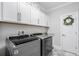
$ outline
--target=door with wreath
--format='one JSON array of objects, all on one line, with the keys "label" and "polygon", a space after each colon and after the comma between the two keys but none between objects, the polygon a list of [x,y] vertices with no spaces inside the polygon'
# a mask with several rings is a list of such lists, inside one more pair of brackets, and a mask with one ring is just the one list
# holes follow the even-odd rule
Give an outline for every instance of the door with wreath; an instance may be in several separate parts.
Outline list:
[{"label": "door with wreath", "polygon": [[61,22],[60,29],[61,27],[60,31],[61,35],[60,33],[61,41],[61,45],[63,50],[74,53],[77,53],[78,47],[78,16],[77,12],[71,12],[73,13],[69,13],[61,16],[61,19],[60,24]]}]

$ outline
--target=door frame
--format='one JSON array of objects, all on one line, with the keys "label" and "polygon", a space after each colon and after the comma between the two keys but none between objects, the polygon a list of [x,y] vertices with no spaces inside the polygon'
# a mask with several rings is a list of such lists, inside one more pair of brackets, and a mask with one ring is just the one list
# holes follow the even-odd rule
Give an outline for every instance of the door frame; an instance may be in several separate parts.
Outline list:
[{"label": "door frame", "polygon": [[62,27],[62,22],[61,24],[63,16],[68,15],[74,13],[76,13],[77,17],[77,42],[76,40],[77,46],[76,45],[77,48],[76,53],[74,54],[79,54],[79,50],[77,49],[79,49],[78,45],[79,47],[78,43],[79,39],[78,41],[78,36],[79,36],[78,32],[79,26],[78,28],[79,24],[78,26],[79,19],[78,21],[79,17],[78,19],[78,12],[79,14],[78,10],[76,11],[64,14],[60,16],[60,45],[62,50],[65,51],[67,51],[63,49],[63,45],[62,36],[62,31],[61,33],[62,30],[61,25]]}]

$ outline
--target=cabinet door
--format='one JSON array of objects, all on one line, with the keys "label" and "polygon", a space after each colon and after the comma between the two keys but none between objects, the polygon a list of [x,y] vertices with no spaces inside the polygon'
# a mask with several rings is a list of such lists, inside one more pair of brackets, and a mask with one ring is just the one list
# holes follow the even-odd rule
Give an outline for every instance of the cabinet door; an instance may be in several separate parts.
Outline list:
[{"label": "cabinet door", "polygon": [[25,3],[21,2],[20,4],[20,8],[21,18],[21,22],[28,23],[30,23],[31,15],[30,14],[30,10],[31,8],[29,4],[27,3]]},{"label": "cabinet door", "polygon": [[1,1],[0,3],[0,21],[1,19]]},{"label": "cabinet door", "polygon": [[17,2],[3,2],[3,20],[13,21],[17,21]]},{"label": "cabinet door", "polygon": [[44,13],[40,11],[39,19],[39,23],[42,27],[43,26],[45,25],[44,14]]},{"label": "cabinet door", "polygon": [[32,6],[31,7],[31,24],[32,24],[38,25],[38,21],[39,17],[38,19],[39,14],[38,9]]},{"label": "cabinet door", "polygon": [[39,24],[42,26],[47,26],[48,24],[48,15],[41,11],[40,10],[39,20]]},{"label": "cabinet door", "polygon": [[47,16],[47,26],[51,25],[50,24],[49,20],[50,21],[48,14]]},{"label": "cabinet door", "polygon": [[48,15],[44,14],[44,25],[47,26],[48,26]]}]

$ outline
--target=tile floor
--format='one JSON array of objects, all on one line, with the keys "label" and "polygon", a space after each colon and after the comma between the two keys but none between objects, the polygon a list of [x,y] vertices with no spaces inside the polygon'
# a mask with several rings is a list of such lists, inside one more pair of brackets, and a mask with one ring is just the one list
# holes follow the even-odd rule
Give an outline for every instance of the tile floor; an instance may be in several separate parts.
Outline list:
[{"label": "tile floor", "polygon": [[77,55],[72,53],[60,50],[55,49],[51,52],[53,52],[52,56],[77,56]]}]

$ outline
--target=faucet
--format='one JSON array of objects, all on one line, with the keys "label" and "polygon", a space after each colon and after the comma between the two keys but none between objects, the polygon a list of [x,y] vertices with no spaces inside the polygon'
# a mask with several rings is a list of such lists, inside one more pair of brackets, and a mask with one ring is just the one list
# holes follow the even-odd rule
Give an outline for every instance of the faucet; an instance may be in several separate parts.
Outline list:
[{"label": "faucet", "polygon": [[18,31],[18,35],[24,35],[24,31]]}]

